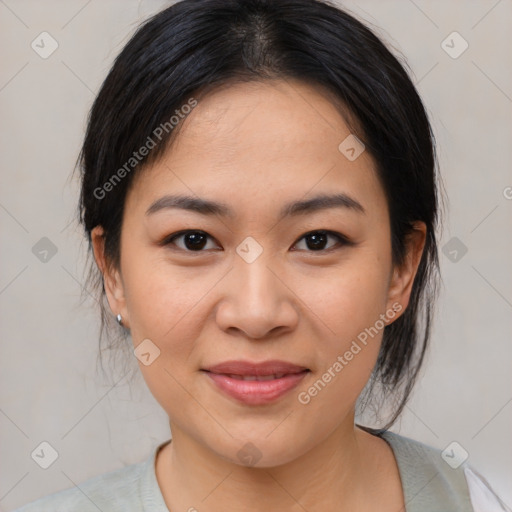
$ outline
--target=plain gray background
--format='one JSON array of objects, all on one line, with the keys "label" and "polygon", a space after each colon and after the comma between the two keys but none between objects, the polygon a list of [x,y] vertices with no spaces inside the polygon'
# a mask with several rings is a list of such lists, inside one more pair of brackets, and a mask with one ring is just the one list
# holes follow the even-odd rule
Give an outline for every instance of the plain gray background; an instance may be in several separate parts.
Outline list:
[{"label": "plain gray background", "polygon": [[[113,60],[140,21],[169,3],[164,1],[0,0],[2,66],[0,70],[1,152],[2,157],[0,199],[1,251],[0,287],[2,383],[0,401],[1,460],[0,503],[2,510],[11,510],[33,499],[71,486],[93,476],[145,459],[157,444],[169,438],[167,418],[139,377],[130,387],[124,379],[114,387],[96,374],[98,316],[94,300],[78,304],[84,280],[85,243],[74,219],[78,190],[77,180],[71,177],[82,139],[88,110]],[[402,418],[392,430],[443,449],[455,440],[469,453],[469,463],[482,473],[510,507],[512,503],[512,445],[510,438],[512,422],[511,349],[512,317],[512,187],[511,158],[512,68],[510,60],[512,5],[510,0],[449,1],[369,0],[342,2],[407,58],[415,81],[430,114],[438,142],[441,171],[449,200],[441,246],[443,282],[431,350],[420,380]],[[44,471],[29,455],[45,440],[60,454],[54,464]],[[58,44],[56,51],[44,59],[30,47],[46,30]],[[46,236],[58,251],[41,256],[40,241]],[[456,59],[465,42],[470,46]]]}]

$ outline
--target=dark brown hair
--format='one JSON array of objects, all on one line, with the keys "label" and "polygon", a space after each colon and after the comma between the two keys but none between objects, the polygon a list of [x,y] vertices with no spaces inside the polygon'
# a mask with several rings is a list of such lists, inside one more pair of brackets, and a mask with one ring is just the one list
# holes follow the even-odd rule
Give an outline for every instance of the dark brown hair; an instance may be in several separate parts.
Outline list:
[{"label": "dark brown hair", "polygon": [[[160,12],[142,24],[117,57],[92,107],[80,159],[82,183],[80,206],[80,218],[90,243],[92,229],[100,224],[105,230],[105,255],[115,266],[119,261],[119,243],[126,195],[135,175],[160,156],[179,129],[168,130],[148,154],[108,187],[108,194],[98,192],[132,158],[134,153],[192,97],[199,99],[205,92],[233,81],[256,81],[293,78],[321,86],[340,101],[358,124],[353,130],[374,159],[389,206],[393,263],[400,266],[404,258],[407,238],[414,221],[423,221],[428,229],[426,243],[406,311],[384,330],[382,345],[370,383],[373,390],[376,384],[384,398],[394,397],[395,403],[388,425],[394,422],[406,403],[422,363],[431,332],[431,323],[439,269],[436,235],[439,214],[434,136],[423,104],[405,68],[373,32],[353,16],[326,1],[312,0],[183,0]],[[90,282],[96,285],[102,305],[103,328],[111,315],[105,307],[101,275],[91,262]]]}]

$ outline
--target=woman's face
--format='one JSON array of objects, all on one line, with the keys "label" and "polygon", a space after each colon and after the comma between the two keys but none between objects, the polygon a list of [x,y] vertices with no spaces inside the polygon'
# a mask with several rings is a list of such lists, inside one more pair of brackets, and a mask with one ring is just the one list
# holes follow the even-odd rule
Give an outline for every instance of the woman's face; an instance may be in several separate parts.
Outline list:
[{"label": "woman's face", "polygon": [[[185,120],[177,140],[158,162],[136,177],[127,197],[122,229],[120,268],[106,276],[108,298],[114,314],[121,313],[140,355],[140,368],[153,395],[169,415],[173,435],[193,440],[197,445],[235,463],[267,467],[286,463],[315,447],[337,431],[353,427],[353,407],[375,364],[385,324],[393,322],[405,309],[422,244],[420,235],[411,264],[396,270],[392,268],[388,207],[371,158],[359,145],[349,138],[350,132],[337,110],[319,90],[292,80],[269,83],[245,83],[219,89],[202,99]],[[233,359],[256,363],[279,359],[309,371],[264,382],[213,376],[204,369]],[[177,206],[174,196],[188,196],[194,201],[206,201],[223,206],[217,209]],[[233,393],[226,392],[217,384],[221,380]],[[338,196],[338,201],[314,198]]]}]

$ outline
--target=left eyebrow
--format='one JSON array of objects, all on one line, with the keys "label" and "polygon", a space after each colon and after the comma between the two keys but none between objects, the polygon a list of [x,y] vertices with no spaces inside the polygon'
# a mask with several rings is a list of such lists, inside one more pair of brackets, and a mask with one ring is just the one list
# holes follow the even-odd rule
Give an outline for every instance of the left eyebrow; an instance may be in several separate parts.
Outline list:
[{"label": "left eyebrow", "polygon": [[344,208],[362,214],[366,214],[366,211],[359,201],[343,193],[340,193],[332,195],[319,195],[307,200],[298,201],[290,203],[284,206],[280,214],[280,218],[283,218],[287,216],[294,216],[332,208]]},{"label": "left eyebrow", "polygon": [[[146,212],[146,215],[150,215],[165,209],[181,209],[198,213],[204,215],[219,215],[223,217],[234,218],[234,213],[226,204],[201,198],[183,195],[166,195],[153,202]],[[347,209],[362,214],[366,214],[366,211],[360,202],[346,194],[342,193],[331,195],[322,194],[307,200],[302,200],[289,203],[282,208],[279,215],[279,219],[289,216],[303,215],[317,211],[333,208],[340,208]]]}]

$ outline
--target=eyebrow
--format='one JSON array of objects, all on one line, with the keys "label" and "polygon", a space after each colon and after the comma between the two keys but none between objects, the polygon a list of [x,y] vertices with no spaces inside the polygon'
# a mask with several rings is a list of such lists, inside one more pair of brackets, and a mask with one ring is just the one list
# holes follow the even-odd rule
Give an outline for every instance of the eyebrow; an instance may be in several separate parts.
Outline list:
[{"label": "eyebrow", "polygon": [[[234,213],[226,204],[205,199],[184,195],[166,195],[153,202],[146,212],[146,215],[151,215],[159,211],[166,209],[180,209],[195,212],[204,215],[219,215],[223,217],[234,218]],[[338,193],[333,195],[322,194],[306,200],[300,200],[286,204],[281,210],[279,215],[279,219],[289,216],[301,215],[332,208],[344,208],[362,214],[366,213],[364,207],[355,199],[344,193]]]}]

